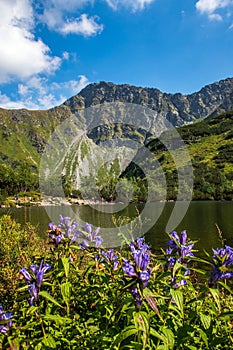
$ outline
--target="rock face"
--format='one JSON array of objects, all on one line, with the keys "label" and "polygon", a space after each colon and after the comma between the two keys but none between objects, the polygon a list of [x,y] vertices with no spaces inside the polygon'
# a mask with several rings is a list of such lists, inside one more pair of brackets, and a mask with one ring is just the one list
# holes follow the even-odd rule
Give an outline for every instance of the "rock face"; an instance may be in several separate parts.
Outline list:
[{"label": "rock face", "polygon": [[87,108],[96,105],[108,102],[121,102],[137,104],[144,106],[155,111],[163,117],[170,121],[175,126],[180,126],[186,123],[192,122],[200,118],[205,118],[220,111],[227,111],[233,109],[233,78],[229,78],[203,87],[200,91],[189,95],[184,95],[180,93],[172,94],[164,93],[155,88],[145,88],[132,86],[127,84],[117,85],[103,81],[91,84],[86,87],[77,95],[69,99],[62,105],[57,108],[68,108],[72,114],[81,108]]}]

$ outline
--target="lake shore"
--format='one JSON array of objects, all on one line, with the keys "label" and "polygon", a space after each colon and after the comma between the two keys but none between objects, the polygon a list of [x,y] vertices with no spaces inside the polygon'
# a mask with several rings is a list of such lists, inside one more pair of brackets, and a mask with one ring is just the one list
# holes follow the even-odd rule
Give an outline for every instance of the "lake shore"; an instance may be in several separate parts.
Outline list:
[{"label": "lake shore", "polygon": [[[103,205],[126,204],[143,204],[146,202],[129,202],[131,203],[116,202],[112,201],[112,202],[101,200],[103,201],[88,200],[84,199],[72,198],[70,197],[66,199],[61,197],[50,197],[44,198],[41,200],[34,200],[29,198],[31,197],[23,197],[18,199],[12,198],[8,198],[6,202],[6,203],[0,205],[0,208],[19,208],[33,206],[40,206],[44,207],[49,206],[67,206],[76,205],[80,206],[91,205]],[[220,200],[214,200],[216,199],[210,200],[195,200],[195,199],[191,201],[195,201],[203,202],[208,201],[218,201],[220,202],[224,201],[228,201],[224,199]],[[164,202],[167,203],[171,202],[172,203],[177,202],[174,200],[166,200],[157,202],[162,203]]]}]

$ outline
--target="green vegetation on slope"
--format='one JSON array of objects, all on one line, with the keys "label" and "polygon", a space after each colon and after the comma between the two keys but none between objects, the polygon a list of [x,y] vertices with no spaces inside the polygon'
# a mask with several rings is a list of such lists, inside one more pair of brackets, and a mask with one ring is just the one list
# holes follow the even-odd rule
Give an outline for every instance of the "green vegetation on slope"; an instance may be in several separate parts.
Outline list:
[{"label": "green vegetation on slope", "polygon": [[[189,154],[192,161],[194,177],[194,184],[193,199],[201,199],[205,200],[212,199],[222,199],[233,200],[233,112],[229,112],[207,120],[184,126],[177,129],[182,139],[188,147]],[[168,199],[175,199],[177,195],[177,170],[170,154],[161,141],[155,139],[147,145],[148,149],[152,152],[162,167],[166,177]],[[123,175],[128,178],[135,178],[140,184],[144,180],[144,175],[138,167],[132,163],[128,168]],[[143,162],[146,163],[148,159]]]},{"label": "green vegetation on slope", "polygon": [[20,192],[31,191],[38,190],[39,186],[38,181],[38,170],[41,154],[43,153],[45,145],[52,131],[69,113],[60,107],[59,112],[54,109],[47,111],[29,111],[24,109],[20,110],[10,110],[0,109],[0,203],[3,203],[5,198],[10,195],[15,195]]},{"label": "green vegetation on slope", "polygon": [[[24,110],[12,111],[0,109],[0,202],[3,202],[5,197],[9,195],[15,195],[19,192],[39,190],[38,179],[38,170],[40,159],[47,141],[55,127],[71,114],[70,110],[63,106],[47,111],[30,111]],[[227,112],[216,117],[184,126],[177,129],[182,139],[188,148],[192,162],[194,174],[194,186],[193,199],[233,199],[233,112]],[[167,199],[176,199],[178,191],[177,180],[177,170],[171,155],[162,142],[155,138],[146,146],[154,155],[154,159],[143,159],[143,164],[152,170],[148,175],[152,183],[155,176],[153,161],[158,160],[166,177]],[[135,164],[131,164],[121,176],[130,179],[131,183],[122,182],[122,191],[128,196],[134,188],[133,200],[145,201],[148,194],[147,187],[148,179],[142,171]],[[110,139],[115,137],[132,139],[142,143],[150,135],[145,130],[139,130],[119,123],[112,128],[108,129],[102,134],[98,133],[96,128],[88,132],[88,136],[97,146],[103,138]],[[66,195],[68,195],[75,190],[75,174],[80,162],[90,153],[92,153],[91,144],[82,141],[78,156],[67,159],[65,164],[67,176],[63,180]],[[105,177],[101,175],[101,169],[99,169],[100,174],[96,175],[99,194],[108,200],[110,195],[117,196],[115,189],[118,183],[120,164],[111,175],[108,164],[104,170]],[[159,199],[163,190],[154,181],[152,200]],[[88,185],[87,179],[83,178],[82,186]],[[54,187],[51,182],[51,192]],[[75,155],[78,150],[74,150]]]}]

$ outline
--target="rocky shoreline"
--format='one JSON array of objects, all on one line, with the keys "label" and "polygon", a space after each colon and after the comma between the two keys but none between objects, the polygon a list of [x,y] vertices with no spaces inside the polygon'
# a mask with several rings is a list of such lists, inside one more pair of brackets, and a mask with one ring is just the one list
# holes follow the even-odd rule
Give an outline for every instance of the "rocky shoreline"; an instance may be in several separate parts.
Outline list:
[{"label": "rocky shoreline", "polygon": [[107,202],[93,201],[80,199],[72,198],[64,199],[66,198],[56,197],[47,197],[49,198],[44,198],[41,200],[31,200],[28,198],[12,199],[14,198],[8,199],[6,203],[0,205],[0,208],[19,208],[33,206],[61,206],[80,205],[78,206],[85,205],[90,205],[113,204],[115,203]]}]

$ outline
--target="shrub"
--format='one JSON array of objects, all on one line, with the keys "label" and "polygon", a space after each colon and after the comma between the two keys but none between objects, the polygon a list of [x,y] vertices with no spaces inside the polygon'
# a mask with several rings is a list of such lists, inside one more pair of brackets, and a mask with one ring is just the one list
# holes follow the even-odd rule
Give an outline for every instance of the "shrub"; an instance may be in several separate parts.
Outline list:
[{"label": "shrub", "polygon": [[0,238],[1,242],[0,249],[0,262],[1,266],[0,273],[0,299],[10,306],[13,304],[17,293],[17,286],[19,275],[19,270],[22,266],[26,266],[32,263],[35,257],[43,252],[45,247],[42,240],[32,225],[28,224],[24,227],[23,227],[9,216],[4,214],[0,219]]}]

